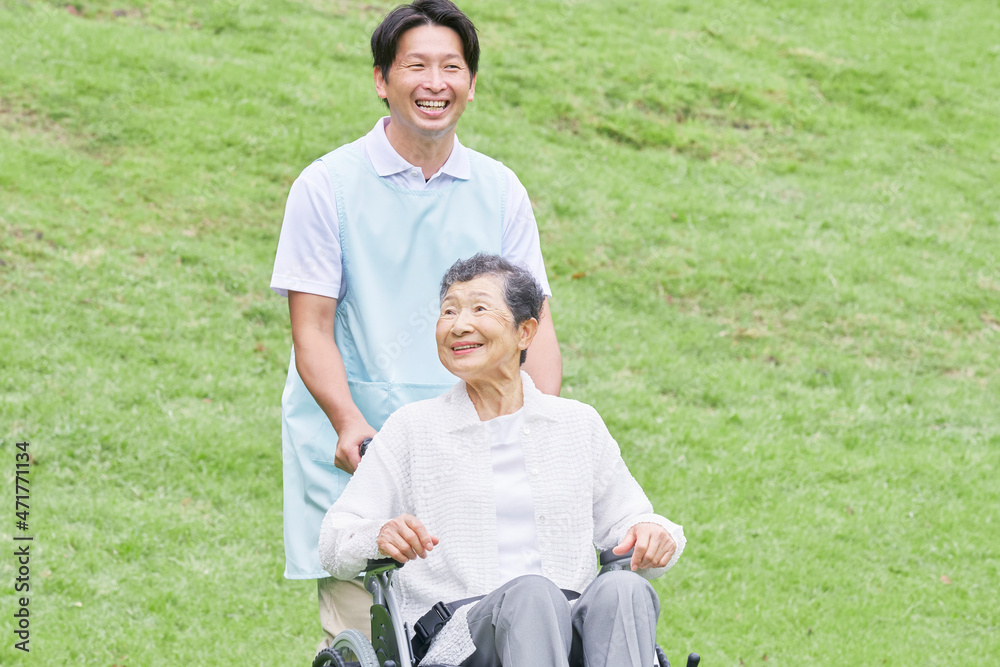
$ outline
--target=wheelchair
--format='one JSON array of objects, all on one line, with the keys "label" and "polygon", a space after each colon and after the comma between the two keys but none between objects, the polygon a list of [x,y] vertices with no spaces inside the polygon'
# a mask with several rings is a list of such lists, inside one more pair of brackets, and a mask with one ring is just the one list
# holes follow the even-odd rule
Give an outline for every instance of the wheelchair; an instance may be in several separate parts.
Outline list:
[{"label": "wheelchair", "polygon": [[[393,574],[402,565],[392,559],[370,560],[364,574],[364,587],[372,594],[373,602],[371,609],[371,642],[359,630],[349,629],[337,635],[331,646],[319,652],[312,663],[312,667],[416,667],[418,660],[415,654],[416,646],[409,638],[410,630],[405,622],[399,627],[393,620],[401,618],[395,593],[390,586]],[[599,556],[600,570],[599,575],[609,571],[629,569],[632,552],[619,556],[607,549]],[[656,646],[656,664],[649,667],[670,667],[670,662],[660,647]],[[450,618],[448,606],[440,603],[434,607],[439,610],[440,626]],[[688,656],[687,667],[697,667],[700,661],[699,654],[693,653]],[[437,665],[433,667],[450,667],[445,665]]]}]

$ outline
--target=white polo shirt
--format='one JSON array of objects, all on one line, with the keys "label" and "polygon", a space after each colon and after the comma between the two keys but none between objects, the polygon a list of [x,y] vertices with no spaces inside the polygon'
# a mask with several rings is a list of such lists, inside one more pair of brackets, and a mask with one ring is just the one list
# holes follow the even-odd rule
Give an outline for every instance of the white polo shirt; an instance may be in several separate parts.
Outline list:
[{"label": "white polo shirt", "polygon": [[[343,275],[339,222],[332,180],[323,162],[315,161],[304,170],[292,185],[286,205],[270,286],[278,295],[287,296],[288,289],[340,299],[347,293]],[[385,133],[390,117],[383,117],[367,135],[361,139],[365,153],[378,175],[396,186],[413,190],[441,188],[457,180],[470,178],[469,150],[456,137],[451,155],[438,172],[425,182],[421,169],[409,163],[394,150]],[[537,226],[526,190],[511,170],[505,167],[507,176],[505,212],[501,232],[501,255],[531,272],[547,296],[551,295],[540,247]]]}]

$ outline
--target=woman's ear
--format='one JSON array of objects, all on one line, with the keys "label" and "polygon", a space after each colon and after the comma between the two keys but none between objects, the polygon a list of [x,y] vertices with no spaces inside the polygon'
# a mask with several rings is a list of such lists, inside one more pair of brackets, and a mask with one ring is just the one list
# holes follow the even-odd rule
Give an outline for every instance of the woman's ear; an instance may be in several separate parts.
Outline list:
[{"label": "woman's ear", "polygon": [[537,319],[530,318],[518,325],[519,338],[518,345],[518,350],[526,350],[530,345],[538,329],[539,324]]}]

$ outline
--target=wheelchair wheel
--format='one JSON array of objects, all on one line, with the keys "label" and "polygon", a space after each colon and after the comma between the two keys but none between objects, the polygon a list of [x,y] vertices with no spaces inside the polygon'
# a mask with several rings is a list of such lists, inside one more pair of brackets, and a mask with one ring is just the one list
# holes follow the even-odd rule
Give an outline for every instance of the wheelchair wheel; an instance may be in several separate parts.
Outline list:
[{"label": "wheelchair wheel", "polygon": [[347,663],[337,650],[328,647],[319,652],[314,659],[311,667],[347,667]]},{"label": "wheelchair wheel", "polygon": [[356,664],[360,667],[379,667],[378,658],[371,643],[360,631],[353,629],[348,629],[337,635],[333,642],[332,648],[336,650],[346,662]]}]

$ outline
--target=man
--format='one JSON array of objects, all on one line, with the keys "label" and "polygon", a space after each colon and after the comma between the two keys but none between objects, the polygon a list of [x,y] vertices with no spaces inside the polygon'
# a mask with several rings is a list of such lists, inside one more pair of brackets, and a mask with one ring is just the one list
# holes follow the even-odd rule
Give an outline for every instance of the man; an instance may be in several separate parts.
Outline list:
[{"label": "man", "polygon": [[[270,287],[288,298],[294,348],[282,400],[283,436],[285,576],[292,579],[318,579],[320,616],[327,647],[337,633],[348,627],[367,629],[370,597],[357,583],[331,579],[319,564],[318,535],[324,514],[340,494],[360,460],[360,443],[375,432],[395,409],[407,403],[437,396],[456,382],[437,360],[434,336],[440,278],[453,262],[481,251],[496,253],[530,270],[550,296],[534,218],[525,189],[507,167],[461,145],[455,136],[458,119],[474,96],[480,46],[473,23],[449,0],[419,0],[391,11],[372,35],[375,89],[390,109],[369,134],[324,156],[305,169],[290,190]],[[561,384],[561,358],[546,299],[540,326],[525,367],[540,390],[557,395]]]}]

